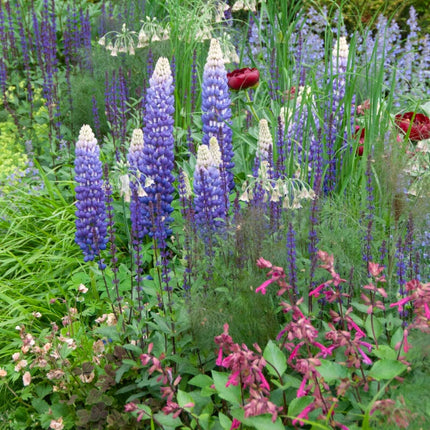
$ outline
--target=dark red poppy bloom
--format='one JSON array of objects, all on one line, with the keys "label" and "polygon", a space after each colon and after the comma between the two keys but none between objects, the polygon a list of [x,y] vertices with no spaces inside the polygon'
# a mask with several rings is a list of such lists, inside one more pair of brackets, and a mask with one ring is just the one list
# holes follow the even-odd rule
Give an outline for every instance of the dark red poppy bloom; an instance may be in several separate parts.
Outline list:
[{"label": "dark red poppy bloom", "polygon": [[254,86],[258,84],[260,75],[258,70],[255,68],[241,68],[243,69],[238,69],[231,72],[227,74],[228,81],[228,85],[231,89],[236,90],[246,89]]},{"label": "dark red poppy bloom", "polygon": [[411,112],[408,112],[403,114],[399,114],[395,116],[395,121],[398,126],[406,133],[410,130],[409,138],[413,141],[417,141],[426,139],[430,139],[430,118],[423,114]]}]

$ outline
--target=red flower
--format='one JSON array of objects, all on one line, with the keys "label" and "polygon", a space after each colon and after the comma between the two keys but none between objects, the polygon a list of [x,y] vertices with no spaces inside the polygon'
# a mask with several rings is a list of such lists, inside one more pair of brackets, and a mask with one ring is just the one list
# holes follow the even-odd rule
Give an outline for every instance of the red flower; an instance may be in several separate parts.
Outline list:
[{"label": "red flower", "polygon": [[361,156],[363,155],[364,149],[364,145],[361,145],[364,143],[365,137],[365,128],[361,128],[360,126],[356,125],[355,128],[355,132],[354,137],[357,137],[359,132],[360,132],[359,143],[362,144],[358,146],[356,150],[356,155]]},{"label": "red flower", "polygon": [[398,126],[406,133],[410,130],[409,138],[413,141],[417,141],[430,138],[430,118],[423,114],[411,112],[408,112],[403,114],[399,114],[395,116],[395,121]]},{"label": "red flower", "polygon": [[259,80],[259,71],[255,68],[241,68],[243,69],[238,69],[231,72],[227,74],[228,81],[228,85],[231,89],[236,90],[246,89],[254,86],[258,84]]}]

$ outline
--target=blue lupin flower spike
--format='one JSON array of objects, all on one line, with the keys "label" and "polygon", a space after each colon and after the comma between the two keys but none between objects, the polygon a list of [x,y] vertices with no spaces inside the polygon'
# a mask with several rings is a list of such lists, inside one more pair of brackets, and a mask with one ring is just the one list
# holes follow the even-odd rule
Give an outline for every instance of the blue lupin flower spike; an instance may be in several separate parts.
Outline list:
[{"label": "blue lupin flower spike", "polygon": [[[174,110],[173,79],[169,63],[166,57],[160,57],[157,62],[152,76],[149,81],[150,85],[147,92],[143,135],[145,143],[143,150],[143,162],[142,171],[146,180],[152,184],[145,188],[146,196],[141,198],[146,207],[142,216],[142,221],[146,229],[157,239],[163,240],[171,234],[170,225],[173,219],[170,215],[173,210],[171,205],[174,191],[173,183],[175,178],[172,173],[174,166],[174,144],[173,129],[174,121],[173,116]],[[153,220],[157,226],[153,234]],[[150,202],[153,209],[149,208]]]},{"label": "blue lupin flower spike", "polygon": [[220,145],[222,164],[221,169],[226,171],[228,190],[232,191],[234,187],[234,183],[232,170],[234,166],[233,157],[232,135],[231,124],[231,103],[227,81],[227,74],[224,63],[222,51],[218,40],[212,38],[206,63],[204,68],[202,88],[202,111],[203,133],[202,144],[209,145],[210,137],[216,137]]},{"label": "blue lupin flower spike", "polygon": [[100,254],[100,250],[105,250],[107,242],[107,228],[106,199],[104,189],[102,164],[100,160],[100,150],[95,137],[89,125],[83,125],[80,131],[79,138],[76,144],[75,157],[75,181],[79,184],[75,187],[76,199],[76,231],[75,240],[82,250],[84,255],[84,261],[91,261]]},{"label": "blue lupin flower spike", "polygon": [[205,145],[201,145],[198,150],[197,155],[197,161],[194,176],[194,190],[195,220],[198,230],[205,236],[218,230],[222,224],[221,218],[225,218],[225,202],[219,168],[213,154],[209,147]]}]

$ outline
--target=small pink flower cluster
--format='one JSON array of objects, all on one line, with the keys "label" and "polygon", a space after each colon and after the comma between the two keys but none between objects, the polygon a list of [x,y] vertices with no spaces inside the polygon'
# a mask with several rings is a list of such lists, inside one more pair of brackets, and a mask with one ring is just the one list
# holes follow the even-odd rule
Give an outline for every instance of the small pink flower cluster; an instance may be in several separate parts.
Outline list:
[{"label": "small pink flower cluster", "polygon": [[[262,351],[258,345],[254,344],[257,353],[250,350],[245,344],[241,345],[234,343],[229,333],[229,326],[225,323],[223,333],[215,338],[215,342],[219,347],[218,357],[216,361],[217,365],[232,370],[226,385],[241,385],[242,391],[249,390],[249,396],[244,407],[245,417],[255,416],[268,413],[272,415],[272,422],[276,421],[278,413],[283,407],[278,407],[269,400],[270,391],[270,387],[266,379],[263,374],[263,370],[266,366],[266,362],[262,355]],[[231,429],[238,428],[240,422],[234,419]]]}]

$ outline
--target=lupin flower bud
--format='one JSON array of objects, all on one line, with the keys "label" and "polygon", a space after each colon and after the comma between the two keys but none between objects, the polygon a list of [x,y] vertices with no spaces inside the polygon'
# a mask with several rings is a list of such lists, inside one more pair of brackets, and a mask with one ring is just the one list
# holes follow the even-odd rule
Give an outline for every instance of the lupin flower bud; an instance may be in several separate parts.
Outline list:
[{"label": "lupin flower bud", "polygon": [[100,151],[97,141],[89,125],[83,125],[80,131],[78,142],[76,143],[75,158],[75,179],[78,184],[75,188],[76,198],[76,231],[75,240],[82,250],[84,255],[84,261],[93,261],[94,257],[99,255],[100,251],[106,248],[107,240],[107,222],[102,164],[99,157]]}]

